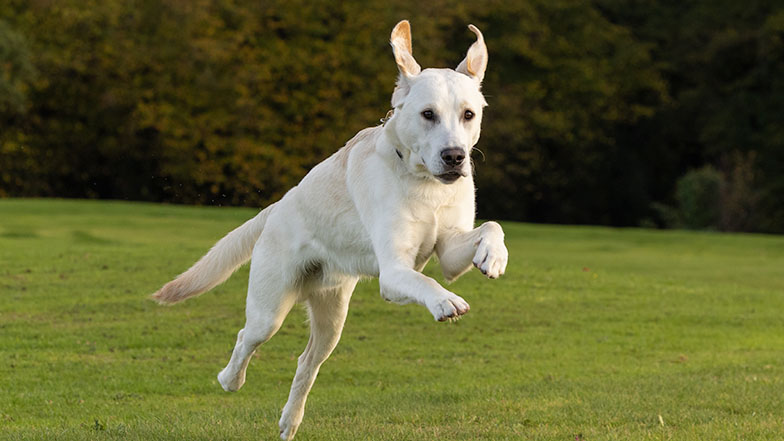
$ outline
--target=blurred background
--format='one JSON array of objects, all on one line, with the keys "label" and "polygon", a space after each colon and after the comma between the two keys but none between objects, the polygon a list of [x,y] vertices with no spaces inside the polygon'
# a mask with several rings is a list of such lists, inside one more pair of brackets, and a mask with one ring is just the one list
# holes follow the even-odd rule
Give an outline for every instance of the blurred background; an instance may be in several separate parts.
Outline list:
[{"label": "blurred background", "polygon": [[609,0],[451,1],[443,0],[394,2],[286,0],[3,0],[0,4],[0,196],[121,199],[208,205],[263,206],[278,199],[314,165],[330,155],[362,128],[374,125],[386,114],[397,73],[387,38],[395,22],[407,17],[412,23],[414,54],[422,67],[456,67],[474,38],[465,25],[473,23],[483,30],[491,56],[483,88],[489,104],[475,158],[479,217],[536,222],[684,228],[784,233],[784,6],[782,2],[709,0],[683,1]]}]

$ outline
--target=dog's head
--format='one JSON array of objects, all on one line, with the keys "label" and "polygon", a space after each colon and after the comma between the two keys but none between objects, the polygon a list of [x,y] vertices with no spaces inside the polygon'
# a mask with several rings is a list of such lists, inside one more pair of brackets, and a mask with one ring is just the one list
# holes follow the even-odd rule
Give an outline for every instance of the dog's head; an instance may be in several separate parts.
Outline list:
[{"label": "dog's head", "polygon": [[478,38],[469,49],[465,58],[456,69],[422,69],[412,56],[411,34],[409,22],[405,20],[397,24],[392,32],[390,41],[400,74],[392,99],[394,114],[387,129],[398,148],[398,154],[414,174],[438,180],[446,184],[450,184],[471,173],[470,152],[479,139],[483,108],[486,102],[480,90],[488,58],[487,50],[481,32],[473,25],[467,26]]}]

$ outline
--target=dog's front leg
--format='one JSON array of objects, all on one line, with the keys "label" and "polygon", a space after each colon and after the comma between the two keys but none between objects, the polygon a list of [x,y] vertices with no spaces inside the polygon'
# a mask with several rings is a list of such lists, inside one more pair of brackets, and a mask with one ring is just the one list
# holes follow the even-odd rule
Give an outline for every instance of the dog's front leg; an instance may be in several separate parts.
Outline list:
[{"label": "dog's front leg", "polygon": [[444,288],[434,280],[414,270],[414,269],[398,263],[391,262],[387,265],[382,265],[380,269],[379,282],[382,297],[389,301],[401,304],[416,303],[427,307],[436,320],[443,321],[461,316],[470,310],[469,304],[462,298]]},{"label": "dog's front leg", "polygon": [[452,281],[467,271],[473,265],[489,278],[497,278],[505,272],[508,259],[508,252],[504,242],[504,231],[498,223],[489,221],[470,231],[461,231],[454,229],[445,230],[439,236],[436,246],[436,250],[444,276],[448,281]]}]

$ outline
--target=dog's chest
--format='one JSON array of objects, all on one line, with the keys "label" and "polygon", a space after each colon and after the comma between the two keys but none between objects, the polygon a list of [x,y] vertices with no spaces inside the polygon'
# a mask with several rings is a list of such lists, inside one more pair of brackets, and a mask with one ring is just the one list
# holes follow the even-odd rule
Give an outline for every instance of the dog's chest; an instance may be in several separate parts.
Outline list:
[{"label": "dog's chest", "polygon": [[427,262],[432,255],[434,251],[435,247],[435,235],[431,236],[433,237],[428,236],[427,240],[422,243],[417,254],[415,261],[415,267],[417,270],[421,270]]},{"label": "dog's chest", "polygon": [[438,219],[435,213],[431,210],[422,210],[416,214],[412,230],[414,234],[412,245],[416,250],[415,264],[415,268],[421,269],[431,256],[434,251],[437,239],[438,225]]}]

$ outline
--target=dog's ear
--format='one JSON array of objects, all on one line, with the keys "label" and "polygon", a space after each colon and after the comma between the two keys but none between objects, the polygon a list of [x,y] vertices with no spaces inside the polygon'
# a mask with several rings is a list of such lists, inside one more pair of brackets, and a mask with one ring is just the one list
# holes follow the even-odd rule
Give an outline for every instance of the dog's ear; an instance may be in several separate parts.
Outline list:
[{"label": "dog's ear", "polygon": [[469,23],[468,28],[477,36],[477,40],[471,45],[464,60],[458,66],[455,70],[475,79],[479,82],[483,80],[488,60],[488,54],[482,33],[473,25]]},{"label": "dog's ear", "polygon": [[392,106],[396,108],[401,105],[403,100],[408,93],[410,85],[408,80],[420,73],[421,68],[412,55],[412,49],[410,23],[406,20],[401,20],[394,28],[391,33],[390,42],[399,71],[400,72],[396,86],[392,96]]},{"label": "dog's ear", "polygon": [[390,39],[390,43],[393,49],[395,59],[401,75],[409,77],[419,74],[421,68],[412,55],[412,49],[410,23],[406,20],[402,20],[396,25],[392,31]]}]

